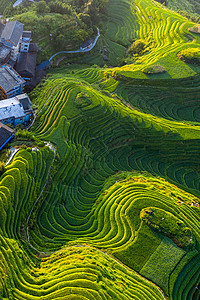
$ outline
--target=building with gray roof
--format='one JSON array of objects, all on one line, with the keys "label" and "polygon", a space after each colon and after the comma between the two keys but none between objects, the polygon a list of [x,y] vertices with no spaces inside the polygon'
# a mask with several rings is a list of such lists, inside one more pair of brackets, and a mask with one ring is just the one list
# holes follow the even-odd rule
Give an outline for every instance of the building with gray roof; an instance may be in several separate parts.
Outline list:
[{"label": "building with gray roof", "polygon": [[22,37],[21,41],[20,52],[25,52],[25,53],[29,52],[29,48],[31,40],[31,31],[23,31]]},{"label": "building with gray roof", "polygon": [[0,37],[5,27],[5,23],[4,25],[0,20]]},{"label": "building with gray roof", "polygon": [[15,46],[17,46],[23,33],[23,24],[17,21],[11,21],[6,23],[2,33],[1,36],[1,40],[5,45],[10,47]]},{"label": "building with gray roof", "polygon": [[3,44],[2,47],[0,44],[0,65],[4,64],[8,61],[10,57],[11,51],[7,46],[6,48]]},{"label": "building with gray roof", "polygon": [[15,131],[7,126],[0,122],[0,150],[14,137]]},{"label": "building with gray roof", "polygon": [[30,119],[32,112],[31,106],[31,102],[26,93],[22,95],[0,101],[0,122],[4,123],[5,124],[10,123],[14,125],[15,126],[22,123],[26,124]]},{"label": "building with gray roof", "polygon": [[12,97],[18,95],[22,93],[23,87],[25,83],[25,80],[10,66],[6,64],[0,67],[0,99],[4,99]]},{"label": "building with gray roof", "polygon": [[30,100],[30,99],[26,93],[20,95],[18,95],[15,97],[22,105],[25,113],[28,114],[32,114],[33,111],[31,105],[32,107],[32,104]]},{"label": "building with gray roof", "polygon": [[16,70],[22,77],[27,78],[31,78],[35,76],[36,62],[37,53],[31,52],[27,53],[21,53],[19,54],[16,66]]}]

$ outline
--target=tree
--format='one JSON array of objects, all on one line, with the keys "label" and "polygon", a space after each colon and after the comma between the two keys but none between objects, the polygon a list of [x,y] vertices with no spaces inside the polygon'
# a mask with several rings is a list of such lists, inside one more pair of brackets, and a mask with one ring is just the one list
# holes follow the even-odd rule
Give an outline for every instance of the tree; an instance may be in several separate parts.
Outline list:
[{"label": "tree", "polygon": [[93,26],[92,25],[91,18],[89,14],[79,13],[78,16],[79,19],[89,27]]},{"label": "tree", "polygon": [[46,13],[50,12],[50,10],[48,6],[44,0],[40,1],[39,1],[36,6],[36,11],[39,13]]},{"label": "tree", "polygon": [[75,31],[73,37],[72,37],[75,42],[81,42],[85,41],[89,36],[87,31],[86,33],[86,31],[82,29],[79,29]]},{"label": "tree", "polygon": [[132,43],[133,44],[129,47],[128,52],[131,55],[136,54],[140,55],[144,53],[143,52],[145,49],[146,45],[146,41],[141,39],[139,39]]}]

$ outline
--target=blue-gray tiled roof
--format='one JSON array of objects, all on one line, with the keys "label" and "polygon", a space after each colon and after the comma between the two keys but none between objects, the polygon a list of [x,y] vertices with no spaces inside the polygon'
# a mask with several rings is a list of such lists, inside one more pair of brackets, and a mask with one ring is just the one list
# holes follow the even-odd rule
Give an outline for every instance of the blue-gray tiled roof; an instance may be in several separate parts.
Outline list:
[{"label": "blue-gray tiled roof", "polygon": [[11,43],[16,46],[17,46],[18,43],[23,32],[23,24],[17,21],[11,21],[7,23],[6,24],[1,36],[1,39],[6,40],[6,41]]},{"label": "blue-gray tiled roof", "polygon": [[18,86],[19,85],[24,83],[25,82],[22,78],[11,66],[7,65],[4,65],[0,67],[0,86],[6,93],[12,90],[13,88]]},{"label": "blue-gray tiled roof", "polygon": [[26,115],[24,111],[23,106],[16,98],[11,98],[9,99],[1,100],[0,103],[0,121],[1,121],[12,118],[22,118]]}]

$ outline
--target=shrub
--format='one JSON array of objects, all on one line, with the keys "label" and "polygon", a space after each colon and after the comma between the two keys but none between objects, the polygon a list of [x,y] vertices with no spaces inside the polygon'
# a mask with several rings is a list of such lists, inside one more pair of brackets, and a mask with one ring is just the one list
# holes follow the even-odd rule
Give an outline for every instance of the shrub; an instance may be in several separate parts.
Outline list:
[{"label": "shrub", "polygon": [[141,212],[140,216],[143,221],[147,223],[150,227],[159,232],[167,236],[172,239],[177,246],[186,250],[192,250],[195,246],[196,241],[194,235],[193,237],[192,231],[182,220],[176,217],[170,213],[159,208],[151,207],[147,207],[149,208],[144,208]]},{"label": "shrub", "polygon": [[134,41],[130,47],[128,49],[128,54],[130,55],[139,54],[137,55],[142,55],[147,45],[147,42],[145,40],[141,39]]},{"label": "shrub", "polygon": [[3,163],[5,163],[9,158],[11,151],[8,149],[4,149],[0,151],[0,161]]},{"label": "shrub", "polygon": [[178,58],[187,63],[195,63],[200,65],[200,49],[198,48],[188,48],[186,49],[185,49],[179,52],[177,56],[178,56]]},{"label": "shrub", "polygon": [[165,68],[159,65],[155,65],[153,66],[147,67],[142,70],[143,73],[151,75],[149,74],[157,74],[166,72]]},{"label": "shrub", "polygon": [[[6,125],[11,128],[14,129],[14,124],[10,123],[7,123]],[[16,128],[18,126],[17,124]]]},{"label": "shrub", "polygon": [[18,147],[21,149],[26,149],[27,147],[27,145],[23,144]]},{"label": "shrub", "polygon": [[26,139],[33,140],[34,142],[35,138],[34,135],[32,135],[34,134],[26,130],[18,129],[18,130],[15,136],[17,140],[22,140]]},{"label": "shrub", "polygon": [[39,1],[36,6],[36,11],[39,13],[48,13],[50,10],[48,6],[44,0],[40,1]]},{"label": "shrub", "polygon": [[88,94],[82,92],[78,94],[77,95],[77,96],[75,100],[75,103],[78,108],[80,108],[90,105],[92,102],[91,98],[88,95]]}]

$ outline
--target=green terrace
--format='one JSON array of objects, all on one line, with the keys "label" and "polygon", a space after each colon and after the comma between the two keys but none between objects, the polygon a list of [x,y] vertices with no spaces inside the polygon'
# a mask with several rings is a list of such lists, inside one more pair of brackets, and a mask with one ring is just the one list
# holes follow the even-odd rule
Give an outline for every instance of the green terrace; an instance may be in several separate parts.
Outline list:
[{"label": "green terrace", "polygon": [[[199,34],[187,31],[195,24],[184,17],[155,1],[109,0],[102,15],[104,22],[100,26],[101,36],[94,51],[79,59],[80,64],[63,65],[59,68],[52,67],[48,72],[48,76],[29,94],[36,111],[36,117],[32,125],[27,131],[19,130],[12,145],[19,148],[11,162],[4,167],[9,152],[1,153],[0,184],[0,300],[58,300],[65,299],[74,300],[141,299],[198,300],[200,296],[199,280],[200,276],[200,174],[199,159],[200,155],[199,78],[199,65],[184,61],[176,55],[184,49],[199,49],[200,43]],[[142,41],[145,45],[144,52],[127,57],[131,47]],[[90,67],[86,63],[103,65],[106,51],[109,65],[101,68],[97,65]],[[3,10],[7,5],[2,0]]]}]

